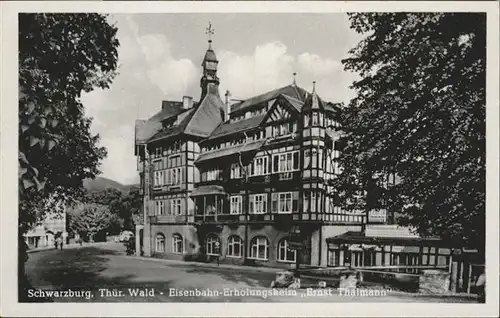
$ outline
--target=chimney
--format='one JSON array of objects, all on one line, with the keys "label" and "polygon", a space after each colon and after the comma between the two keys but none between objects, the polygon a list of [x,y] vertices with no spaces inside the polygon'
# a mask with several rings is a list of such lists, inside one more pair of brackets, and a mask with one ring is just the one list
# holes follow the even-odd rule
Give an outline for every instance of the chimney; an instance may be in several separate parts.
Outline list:
[{"label": "chimney", "polygon": [[186,110],[191,108],[193,105],[193,98],[189,96],[183,96],[183,104],[182,108]]},{"label": "chimney", "polygon": [[226,107],[225,116],[225,121],[229,121],[230,117],[231,107],[229,100],[230,102],[230,98],[231,94],[229,90],[227,90],[225,94],[225,103]]}]

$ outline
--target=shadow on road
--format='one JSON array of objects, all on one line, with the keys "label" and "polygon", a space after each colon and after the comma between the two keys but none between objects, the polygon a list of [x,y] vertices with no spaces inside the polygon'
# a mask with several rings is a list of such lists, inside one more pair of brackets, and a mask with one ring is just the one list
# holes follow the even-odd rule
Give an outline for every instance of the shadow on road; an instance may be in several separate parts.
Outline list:
[{"label": "shadow on road", "polygon": [[[140,286],[132,281],[136,276],[135,274],[119,275],[111,277],[100,274],[108,268],[109,256],[116,255],[124,255],[123,251],[98,247],[84,247],[77,249],[70,249],[62,251],[53,250],[41,253],[31,254],[26,265],[26,271],[28,274],[28,281],[24,283],[28,290],[38,288],[45,291],[66,290],[80,290],[91,291],[96,298],[105,298],[109,302],[108,296],[100,297],[101,293],[99,289],[111,290],[110,295],[113,289],[122,290],[126,289],[127,287],[154,288],[161,286],[162,289],[166,288],[166,281],[156,282],[141,282]],[[26,297],[20,298],[20,302],[49,302],[54,300],[53,297]],[[59,299],[58,297],[57,301],[75,301],[75,299]],[[81,299],[80,301],[90,301],[95,302],[97,299]],[[112,301],[115,296],[109,296]]]},{"label": "shadow on road", "polygon": [[190,267],[185,269],[186,273],[218,275],[225,281],[236,283],[240,283],[245,284],[251,287],[269,287],[271,282],[275,279],[275,273],[259,272],[253,272],[249,270],[242,271],[243,273],[236,270],[230,270],[222,268],[221,269],[213,268]]}]

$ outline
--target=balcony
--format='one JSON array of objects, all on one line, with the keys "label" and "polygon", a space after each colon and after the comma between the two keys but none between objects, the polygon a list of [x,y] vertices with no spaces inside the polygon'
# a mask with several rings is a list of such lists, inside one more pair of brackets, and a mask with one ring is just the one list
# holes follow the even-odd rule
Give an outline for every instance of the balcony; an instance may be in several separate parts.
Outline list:
[{"label": "balcony", "polygon": [[271,175],[271,180],[269,181],[276,182],[299,182],[302,180],[301,173],[300,171],[290,171],[292,172],[287,172],[275,173]]}]

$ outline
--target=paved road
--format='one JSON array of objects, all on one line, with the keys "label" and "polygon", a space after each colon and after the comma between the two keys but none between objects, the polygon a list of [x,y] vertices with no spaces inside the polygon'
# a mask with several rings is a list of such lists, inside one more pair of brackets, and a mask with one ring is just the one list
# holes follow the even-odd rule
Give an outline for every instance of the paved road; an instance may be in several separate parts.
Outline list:
[{"label": "paved road", "polygon": [[[49,301],[64,302],[241,302],[277,301],[284,302],[401,302],[456,302],[454,299],[412,297],[397,295],[390,295],[383,297],[343,296],[337,290],[326,291],[324,295],[313,295],[311,291],[274,290],[267,288],[275,276],[274,269],[262,270],[207,267],[201,264],[162,261],[126,256],[122,244],[109,243],[92,246],[74,247],[60,251],[53,250],[30,253],[26,269],[29,281],[34,287],[30,295],[34,302],[44,295]],[[42,295],[39,290],[48,291],[64,291],[60,294]],[[271,294],[280,291],[281,295]]]}]

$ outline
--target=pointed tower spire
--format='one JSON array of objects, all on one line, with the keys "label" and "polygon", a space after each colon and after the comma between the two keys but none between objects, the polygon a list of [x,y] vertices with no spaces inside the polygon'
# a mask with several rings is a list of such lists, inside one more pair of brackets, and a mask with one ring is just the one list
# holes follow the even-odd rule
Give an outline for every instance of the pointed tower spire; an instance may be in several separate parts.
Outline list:
[{"label": "pointed tower spire", "polygon": [[219,79],[217,76],[217,71],[218,61],[215,53],[212,48],[212,36],[215,32],[210,21],[209,25],[206,29],[206,34],[208,34],[208,40],[209,46],[206,52],[202,63],[203,71],[203,75],[201,79],[200,84],[202,91],[200,101],[208,94],[213,94],[219,96]]},{"label": "pointed tower spire", "polygon": [[324,109],[324,106],[322,101],[318,96],[315,87],[316,83],[317,82],[313,81],[313,85],[312,92],[307,98],[303,107],[303,111],[307,110]]},{"label": "pointed tower spire", "polygon": [[212,29],[211,21],[209,21],[209,25],[206,29],[206,33],[208,36],[208,40],[209,46],[208,50],[212,50],[211,44],[212,42],[211,36],[214,34],[214,29]]}]

